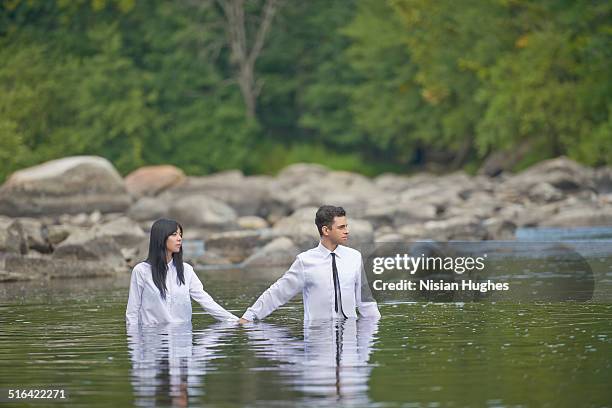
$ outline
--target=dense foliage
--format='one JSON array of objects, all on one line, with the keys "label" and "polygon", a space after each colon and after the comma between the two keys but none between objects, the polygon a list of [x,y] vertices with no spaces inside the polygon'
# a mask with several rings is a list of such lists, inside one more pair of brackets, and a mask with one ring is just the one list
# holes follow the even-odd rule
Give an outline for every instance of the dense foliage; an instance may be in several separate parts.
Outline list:
[{"label": "dense foliage", "polygon": [[96,0],[3,0],[0,7],[0,181],[15,169],[66,155],[95,154],[109,158],[123,174],[145,164],[172,163],[195,175],[236,167],[248,173],[273,172],[295,161],[316,161],[333,167],[373,174],[386,170],[405,171],[424,166],[449,170],[457,168],[477,169],[492,154],[512,159],[505,165],[517,168],[562,153],[589,165],[612,164],[612,81],[609,76],[612,59],[612,3],[604,1],[541,0],[467,0],[462,2],[415,0],[311,0],[306,2],[279,0],[260,53],[255,60],[252,85],[257,90],[255,116],[248,114],[239,79],[241,72],[231,45],[225,5],[244,7],[246,44],[252,47],[268,0],[182,0],[178,1]]}]

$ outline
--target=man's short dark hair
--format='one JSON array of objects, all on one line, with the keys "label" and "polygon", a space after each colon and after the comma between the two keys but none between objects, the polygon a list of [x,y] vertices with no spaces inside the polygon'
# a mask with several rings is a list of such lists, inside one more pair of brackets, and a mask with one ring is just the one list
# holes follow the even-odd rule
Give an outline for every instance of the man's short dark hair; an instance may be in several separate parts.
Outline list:
[{"label": "man's short dark hair", "polygon": [[342,207],[338,207],[329,205],[322,205],[318,210],[315,217],[315,223],[321,236],[323,235],[322,230],[323,226],[326,226],[331,229],[335,217],[341,217],[346,216],[346,211]]}]

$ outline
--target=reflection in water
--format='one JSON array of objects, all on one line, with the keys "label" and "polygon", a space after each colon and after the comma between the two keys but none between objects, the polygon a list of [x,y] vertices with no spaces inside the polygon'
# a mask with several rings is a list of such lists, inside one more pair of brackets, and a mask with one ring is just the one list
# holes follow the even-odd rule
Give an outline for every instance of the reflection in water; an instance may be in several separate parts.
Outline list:
[{"label": "reflection in water", "polygon": [[304,342],[293,336],[286,328],[260,322],[247,328],[252,348],[258,356],[278,362],[280,371],[290,375],[283,376],[295,389],[308,395],[331,398],[332,401],[341,401],[347,404],[360,406],[369,403],[367,385],[372,368],[368,361],[378,328],[378,319],[352,319],[304,323]]},{"label": "reflection in water", "polygon": [[203,376],[206,372],[206,365],[209,360],[222,357],[218,351],[221,337],[225,336],[229,330],[234,328],[236,324],[221,322],[212,325],[194,335],[191,323],[175,324],[148,327],[128,326],[128,346],[132,364],[131,379],[137,406],[170,405],[180,407],[185,407],[189,405],[189,397],[201,394]]},{"label": "reflection in water", "polygon": [[[304,326],[304,339],[294,336],[287,328],[260,322],[245,326],[248,342],[244,346],[254,352],[257,356],[273,362],[278,370],[280,380],[289,388],[304,394],[304,399],[316,398],[318,407],[326,403],[361,406],[369,403],[368,394],[368,383],[372,367],[368,362],[378,328],[378,319],[361,319],[310,322]],[[221,346],[228,344],[228,337],[245,333],[236,329],[236,324],[220,322],[193,333],[191,323],[148,327],[128,327],[128,346],[132,363],[131,378],[136,406],[168,406],[183,407],[199,403],[206,392],[205,376],[212,368],[211,360],[228,356]],[[240,384],[234,384],[239,390]]]}]

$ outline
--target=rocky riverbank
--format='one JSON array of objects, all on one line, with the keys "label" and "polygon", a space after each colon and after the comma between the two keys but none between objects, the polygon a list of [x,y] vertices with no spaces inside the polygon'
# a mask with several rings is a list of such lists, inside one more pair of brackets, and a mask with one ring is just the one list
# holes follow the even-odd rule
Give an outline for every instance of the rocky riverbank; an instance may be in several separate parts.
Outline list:
[{"label": "rocky riverbank", "polygon": [[358,174],[331,170],[320,165],[298,164],[287,167],[276,176],[245,176],[239,171],[229,171],[202,177],[188,177],[172,165],[140,168],[123,179],[106,158],[82,156],[56,160],[15,172],[0,188],[0,281],[113,275],[128,271],[129,267],[146,256],[147,230],[155,219],[165,216],[179,220],[185,226],[185,238],[203,240],[207,248],[205,254],[188,261],[202,265],[236,265],[252,267],[287,266],[298,252],[314,245],[319,237],[313,222],[316,208],[325,203],[344,206],[349,216],[352,242],[362,244],[423,239],[448,240],[514,239],[515,228],[533,226],[553,226],[568,227],[612,225],[612,168],[589,169],[563,157],[540,163],[518,174],[503,174],[494,178],[456,173],[440,176],[424,173],[412,176],[385,174],[372,179]]}]

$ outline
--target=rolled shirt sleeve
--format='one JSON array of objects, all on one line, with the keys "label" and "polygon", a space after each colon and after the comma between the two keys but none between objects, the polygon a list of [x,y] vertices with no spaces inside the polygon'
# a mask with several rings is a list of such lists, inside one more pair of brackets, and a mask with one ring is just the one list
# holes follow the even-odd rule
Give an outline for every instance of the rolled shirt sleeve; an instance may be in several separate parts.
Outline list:
[{"label": "rolled shirt sleeve", "polygon": [[298,256],[287,272],[264,292],[260,296],[253,305],[246,310],[242,317],[247,320],[252,321],[256,319],[261,320],[266,317],[279,307],[287,302],[304,289],[304,277],[303,264],[299,256]]},{"label": "rolled shirt sleeve", "polygon": [[220,321],[229,321],[238,320],[238,317],[234,315],[215,302],[213,298],[203,289],[203,286],[200,280],[193,270],[191,270],[191,275],[189,291],[190,297],[200,304],[203,309],[216,319]]}]

